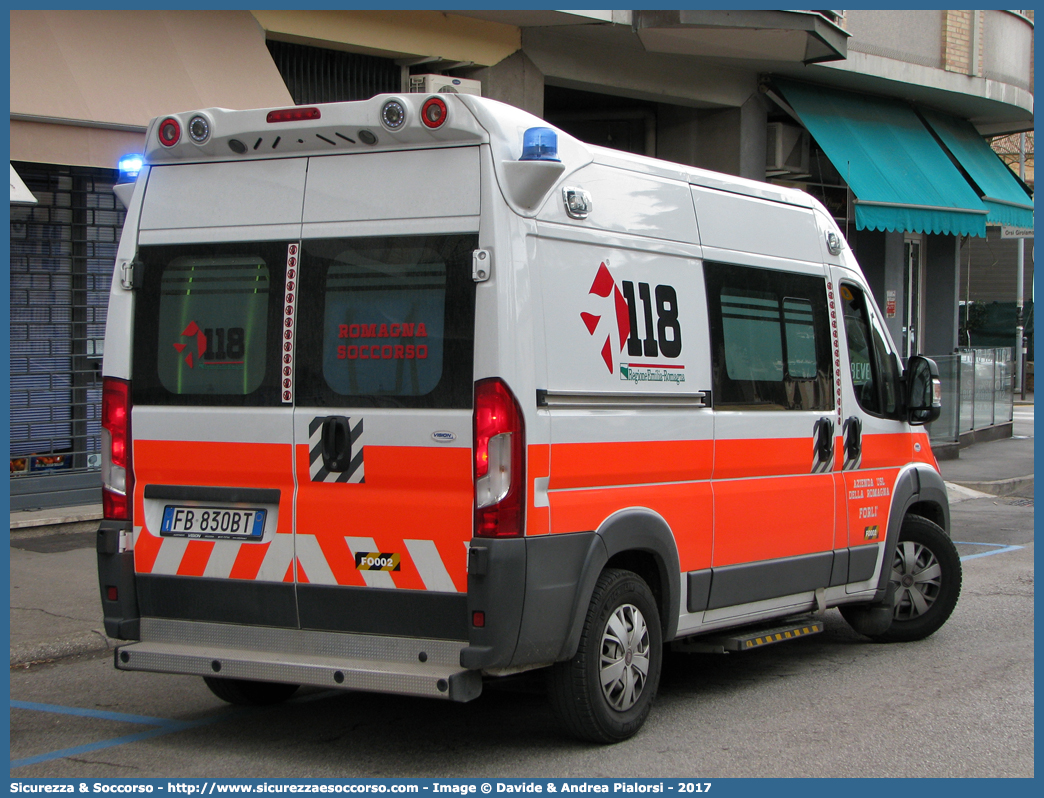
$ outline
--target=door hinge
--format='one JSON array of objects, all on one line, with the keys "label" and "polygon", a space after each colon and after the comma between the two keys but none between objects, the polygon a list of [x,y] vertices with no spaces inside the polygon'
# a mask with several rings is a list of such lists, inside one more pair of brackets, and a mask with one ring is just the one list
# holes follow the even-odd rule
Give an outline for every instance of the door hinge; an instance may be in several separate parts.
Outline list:
[{"label": "door hinge", "polygon": [[477,249],[473,251],[473,280],[476,282],[483,282],[489,279],[491,274],[492,260],[492,256],[490,250],[484,249]]},{"label": "door hinge", "polygon": [[141,286],[143,279],[143,264],[135,260],[133,261],[123,261],[119,263],[120,281],[121,286],[127,290],[132,290]]}]

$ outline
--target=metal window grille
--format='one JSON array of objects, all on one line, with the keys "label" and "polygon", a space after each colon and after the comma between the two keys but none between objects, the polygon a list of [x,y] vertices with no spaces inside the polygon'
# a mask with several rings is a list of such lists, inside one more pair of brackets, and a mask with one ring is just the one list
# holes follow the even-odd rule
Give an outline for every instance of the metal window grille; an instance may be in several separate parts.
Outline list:
[{"label": "metal window grille", "polygon": [[391,59],[270,40],[267,44],[271,55],[296,105],[333,102],[365,100],[378,94],[398,92],[401,88],[401,68]]},{"label": "metal window grille", "polygon": [[114,261],[125,214],[111,190],[118,173],[110,170],[16,162],[15,168],[39,202],[34,206],[10,206],[10,440],[12,509],[99,502],[101,369],[106,311]]}]

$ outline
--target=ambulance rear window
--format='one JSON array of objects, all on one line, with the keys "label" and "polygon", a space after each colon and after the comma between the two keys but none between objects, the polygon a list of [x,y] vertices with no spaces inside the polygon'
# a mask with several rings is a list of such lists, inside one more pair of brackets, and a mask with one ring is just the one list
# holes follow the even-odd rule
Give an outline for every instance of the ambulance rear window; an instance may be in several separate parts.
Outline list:
[{"label": "ambulance rear window", "polygon": [[282,289],[289,242],[247,242],[141,247],[138,257],[144,283],[136,292],[134,389],[136,404],[267,405],[279,403],[279,373],[278,362]]},{"label": "ambulance rear window", "polygon": [[466,408],[471,404],[473,373],[474,283],[471,277],[471,252],[478,246],[475,235],[447,235],[307,240],[303,242],[300,296],[308,308],[322,309],[322,315],[299,312],[297,401],[298,405]]}]

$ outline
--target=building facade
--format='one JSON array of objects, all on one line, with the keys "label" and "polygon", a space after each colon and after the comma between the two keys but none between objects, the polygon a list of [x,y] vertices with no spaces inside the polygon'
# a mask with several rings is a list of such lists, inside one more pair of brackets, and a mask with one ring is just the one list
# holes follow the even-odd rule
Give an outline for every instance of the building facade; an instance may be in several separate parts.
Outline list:
[{"label": "building facade", "polygon": [[[383,92],[408,90],[411,78],[431,74],[476,81],[482,95],[519,106],[589,142],[807,190],[823,201],[846,231],[903,353],[949,354],[959,342],[960,308],[995,268],[991,246],[1015,247],[998,236],[1002,226],[1032,228],[1032,198],[985,144],[991,137],[1012,136],[1033,128],[1033,20],[1031,11],[454,11],[11,11],[11,161],[37,202],[11,206],[11,438],[12,508],[94,502],[98,488],[100,362],[110,271],[123,214],[111,191],[119,157],[141,149],[146,124],[154,116],[198,107],[248,108],[361,99]],[[1024,258],[1032,286],[1032,238]],[[115,30],[134,32],[112,47]]]}]

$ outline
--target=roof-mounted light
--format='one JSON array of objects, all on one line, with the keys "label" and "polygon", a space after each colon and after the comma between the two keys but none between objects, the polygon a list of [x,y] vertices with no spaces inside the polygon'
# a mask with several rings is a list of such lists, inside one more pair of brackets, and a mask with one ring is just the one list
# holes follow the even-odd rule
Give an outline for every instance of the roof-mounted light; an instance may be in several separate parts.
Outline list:
[{"label": "roof-mounted light", "polygon": [[321,119],[321,114],[320,109],[313,107],[297,107],[293,108],[269,111],[265,120],[269,123],[277,123],[303,121]]},{"label": "roof-mounted light", "polygon": [[190,120],[188,126],[189,135],[193,142],[199,144],[203,144],[209,139],[211,130],[209,121],[204,115],[195,115]]},{"label": "roof-mounted light", "polygon": [[181,132],[180,124],[176,118],[172,117],[167,117],[161,121],[158,130],[158,137],[160,142],[163,146],[170,147],[174,146],[180,140]]},{"label": "roof-mounted light", "polygon": [[447,106],[444,100],[439,97],[432,97],[425,101],[422,107],[421,116],[422,121],[425,126],[430,129],[435,129],[442,126],[446,121],[448,114]]},{"label": "roof-mounted light", "polygon": [[136,179],[144,164],[143,156],[136,154],[129,154],[120,159],[118,163],[118,168],[120,173],[119,182],[132,182]]},{"label": "roof-mounted light", "polygon": [[396,131],[402,128],[406,122],[407,114],[405,106],[400,101],[392,99],[384,103],[381,110],[381,120],[385,127],[392,131]]},{"label": "roof-mounted light", "polygon": [[534,127],[526,130],[523,136],[523,147],[520,161],[560,161],[558,156],[557,135],[555,131],[546,127]]}]

